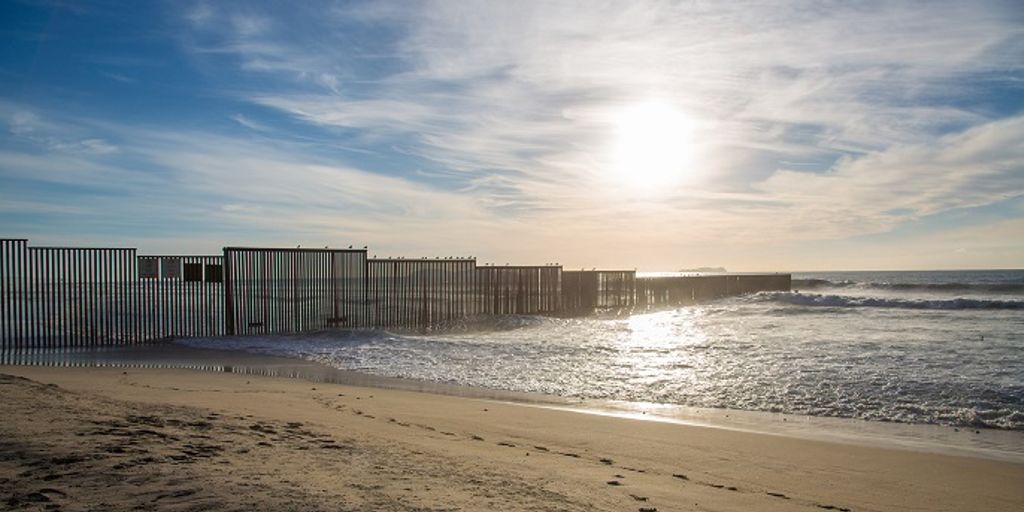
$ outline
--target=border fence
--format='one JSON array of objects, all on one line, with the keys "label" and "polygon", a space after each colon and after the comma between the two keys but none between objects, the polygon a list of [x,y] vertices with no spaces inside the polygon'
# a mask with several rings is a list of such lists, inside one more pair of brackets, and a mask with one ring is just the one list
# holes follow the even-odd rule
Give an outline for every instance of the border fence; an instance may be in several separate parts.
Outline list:
[{"label": "border fence", "polygon": [[688,304],[733,295],[763,291],[789,291],[791,284],[790,274],[742,274],[678,276],[638,276],[634,270],[564,270],[559,266],[478,266],[476,259],[454,258],[422,259],[368,259],[364,250],[225,247],[222,255],[137,255],[134,248],[31,247],[26,239],[0,239],[0,350],[94,346],[143,342],[173,337],[291,334],[334,328],[391,328],[419,330],[445,328],[478,315],[520,315],[581,316],[604,310],[626,311]]}]

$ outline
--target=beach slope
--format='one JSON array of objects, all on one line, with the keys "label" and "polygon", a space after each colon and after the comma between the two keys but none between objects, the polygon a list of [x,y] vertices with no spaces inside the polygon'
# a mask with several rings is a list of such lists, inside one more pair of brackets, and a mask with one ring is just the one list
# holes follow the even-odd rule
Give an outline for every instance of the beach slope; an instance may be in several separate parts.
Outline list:
[{"label": "beach slope", "polygon": [[316,383],[300,380],[181,370],[98,368],[0,367],[0,497],[4,508],[16,510],[613,510],[918,511],[1020,510],[1024,504],[1024,464],[831,443],[692,426],[599,416],[523,405],[411,392]]}]

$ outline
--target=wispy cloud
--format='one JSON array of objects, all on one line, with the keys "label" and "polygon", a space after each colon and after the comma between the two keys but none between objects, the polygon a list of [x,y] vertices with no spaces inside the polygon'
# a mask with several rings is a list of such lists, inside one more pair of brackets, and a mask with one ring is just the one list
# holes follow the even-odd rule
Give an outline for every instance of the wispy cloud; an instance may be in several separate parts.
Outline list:
[{"label": "wispy cloud", "polygon": [[[258,5],[247,2],[200,2],[180,9],[180,46],[204,73],[205,95],[219,95],[227,107],[216,115],[247,129],[222,133],[210,126],[151,127],[128,123],[90,123],[26,106],[0,105],[10,136],[26,146],[0,147],[6,174],[82,184],[82,176],[125,183],[170,218],[272,237],[361,240],[389,251],[419,253],[427,246],[469,251],[471,246],[533,262],[539,246],[589,266],[630,261],[649,268],[683,256],[690,266],[727,263],[756,239],[788,244],[846,240],[886,232],[953,211],[990,207],[1024,196],[1024,156],[1017,141],[1024,138],[1024,121],[1017,98],[1024,92],[1024,18],[1015,2],[697,2],[435,2]],[[634,190],[610,173],[614,133],[623,109],[652,98],[673,106],[693,121],[692,160],[682,180],[655,190]],[[31,146],[56,152],[54,156],[28,150]]]},{"label": "wispy cloud", "polygon": [[75,126],[71,124],[57,124],[42,119],[31,109],[22,108],[0,101],[0,119],[6,118],[9,134],[15,138],[30,142],[39,147],[56,152],[69,153],[88,153],[102,155],[118,152],[118,147],[106,140],[89,135],[91,132],[80,126]]},{"label": "wispy cloud", "polygon": [[229,117],[240,125],[255,131],[268,131],[271,129],[261,123],[252,120],[242,114],[234,114]]},{"label": "wispy cloud", "polygon": [[[467,173],[478,190],[498,181],[524,204],[554,203],[562,208],[601,171],[616,109],[652,95],[666,97],[703,122],[698,138],[709,186],[743,192],[752,181],[781,180],[790,173],[778,161],[816,159],[815,173],[827,172],[839,158],[845,173],[866,176],[879,173],[870,164],[881,153],[904,153],[992,120],[969,108],[955,107],[941,100],[969,88],[963,78],[1021,66],[1014,52],[1023,33],[1008,4],[990,4],[982,8],[954,3],[900,4],[765,5],[640,3],[624,9],[620,4],[533,3],[497,6],[491,3],[437,3],[343,12],[348,23],[355,11],[367,19],[401,27],[401,36],[393,42],[405,67],[386,78],[369,94],[256,93],[246,99],[318,126],[354,129],[381,136],[410,135],[405,151]],[[258,68],[263,72],[291,71],[296,78],[314,76],[325,69],[346,67],[353,55],[341,44],[316,60],[290,59],[287,65]],[[300,39],[294,48],[281,38],[252,39],[240,30],[234,37],[247,41],[234,49],[248,70],[271,49],[282,59],[308,46]],[[317,46],[331,48],[330,38]]]}]

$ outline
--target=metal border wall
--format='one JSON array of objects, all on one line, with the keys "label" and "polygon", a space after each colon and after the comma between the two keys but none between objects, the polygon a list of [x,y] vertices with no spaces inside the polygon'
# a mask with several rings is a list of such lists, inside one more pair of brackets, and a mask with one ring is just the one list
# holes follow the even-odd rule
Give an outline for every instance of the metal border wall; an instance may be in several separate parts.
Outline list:
[{"label": "metal border wall", "polygon": [[561,290],[562,266],[484,266],[476,268],[477,291],[480,309],[477,314],[501,315],[516,314],[520,315],[535,314],[558,314],[561,310]]},{"label": "metal border wall", "polygon": [[11,349],[84,347],[113,343],[129,343],[139,340],[138,317],[135,313],[138,304],[135,289],[135,249],[113,248],[28,247],[25,240],[1,240],[0,284],[3,288],[4,308],[2,316],[2,347]]},{"label": "metal border wall", "polygon": [[225,330],[227,335],[290,334],[319,330],[335,327],[365,327],[368,323],[366,311],[366,250],[360,250],[255,248],[229,247],[224,249],[225,308],[226,312]]},{"label": "metal border wall", "polygon": [[476,262],[472,259],[372,259],[367,261],[367,272],[369,285],[368,302],[372,326],[382,328],[417,328],[426,329],[448,325],[477,313],[480,308],[476,295]]},{"label": "metal border wall", "polygon": [[566,315],[585,315],[601,308],[629,308],[635,305],[636,289],[636,272],[632,270],[628,271],[600,270],[587,270],[573,271],[563,270],[562,274],[561,295],[561,312]]},{"label": "metal border wall", "polygon": [[223,256],[157,256],[147,255],[138,257],[138,313],[141,333],[139,339],[150,340],[179,336],[220,336],[225,333],[223,299]]},{"label": "metal border wall", "polygon": [[565,271],[559,266],[477,266],[475,259],[367,259],[365,250],[226,247],[222,256],[138,256],[132,248],[31,247],[26,239],[0,239],[0,350],[43,349],[133,343],[170,337],[291,334],[334,328],[392,328],[425,329],[449,326],[476,315],[586,315],[598,309],[648,308],[683,305],[726,296],[763,291],[790,290],[790,274],[740,274],[638,277],[635,271]]}]

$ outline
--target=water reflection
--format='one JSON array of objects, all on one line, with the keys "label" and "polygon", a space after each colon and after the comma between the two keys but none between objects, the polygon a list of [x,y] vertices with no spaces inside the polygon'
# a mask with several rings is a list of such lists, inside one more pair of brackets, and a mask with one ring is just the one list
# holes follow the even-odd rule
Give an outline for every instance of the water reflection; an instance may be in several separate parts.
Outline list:
[{"label": "water reflection", "polygon": [[396,378],[373,375],[330,367],[317,362],[241,351],[194,348],[171,343],[150,344],[72,349],[24,349],[12,351],[0,351],[0,365],[13,365],[59,367],[107,367],[131,369],[180,369],[229,373],[257,376],[301,379],[316,382],[421,392],[471,398],[557,405],[566,405],[579,402],[555,396],[480,388],[413,379]]},{"label": "water reflection", "polygon": [[649,387],[663,387],[667,389],[694,383],[699,375],[713,370],[705,351],[695,347],[705,347],[708,342],[708,335],[700,321],[704,313],[703,309],[694,307],[633,316],[622,322],[626,325],[625,335],[619,339],[616,365],[630,370],[635,376],[632,382]]}]

